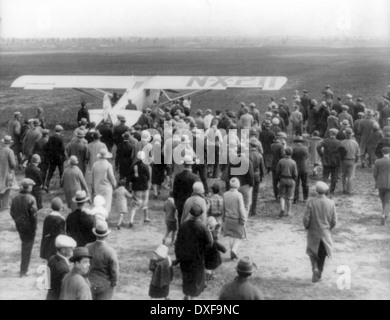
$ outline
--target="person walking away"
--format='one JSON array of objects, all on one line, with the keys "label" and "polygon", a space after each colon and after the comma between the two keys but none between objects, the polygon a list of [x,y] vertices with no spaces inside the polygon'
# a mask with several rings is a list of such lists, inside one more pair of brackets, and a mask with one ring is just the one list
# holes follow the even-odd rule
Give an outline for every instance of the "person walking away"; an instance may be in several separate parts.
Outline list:
[{"label": "person walking away", "polygon": [[195,204],[190,211],[192,218],[184,222],[179,229],[175,249],[176,258],[180,266],[182,274],[184,299],[187,300],[191,300],[195,297],[199,296],[203,291],[205,287],[205,252],[212,244],[212,239],[209,231],[204,223],[199,218],[203,211],[199,205]]},{"label": "person walking away", "polygon": [[150,261],[149,265],[149,269],[152,273],[152,277],[151,282],[149,288],[149,296],[153,299],[162,299],[169,300],[169,294],[170,284],[172,280],[173,276],[172,262],[168,254],[168,247],[163,244],[158,246],[156,250],[153,252],[154,256]]},{"label": "person walking away", "polygon": [[[96,162],[98,160],[98,156],[100,152],[100,150],[105,149],[107,149],[107,146],[99,139],[101,139],[101,135],[99,131],[95,131],[92,135],[93,141],[87,145],[87,149],[86,166],[85,180],[87,184],[88,190],[92,190],[92,172],[93,166]],[[117,156],[118,158],[118,154],[117,152]]]},{"label": "person walking away", "polygon": [[49,165],[47,178],[45,176],[45,185],[48,190],[52,179],[57,168],[59,172],[59,178],[61,179],[63,175],[64,169],[64,162],[66,157],[65,154],[65,149],[63,139],[62,137],[63,127],[58,125],[55,128],[55,133],[50,137],[46,146],[47,150],[48,160]]},{"label": "person walking away", "polygon": [[303,222],[304,227],[307,231],[307,248],[306,252],[310,259],[312,267],[312,282],[315,283],[321,281],[326,257],[332,258],[332,252],[333,242],[331,232],[337,224],[337,216],[335,203],[325,195],[329,188],[327,184],[323,182],[317,182],[316,187],[317,196],[308,200],[305,211]]},{"label": "person walking away", "polygon": [[50,288],[47,293],[46,300],[59,300],[61,293],[61,287],[63,279],[70,271],[70,264],[69,259],[73,254],[73,250],[77,245],[75,241],[71,238],[65,235],[58,235],[55,239],[55,243],[56,253],[48,259],[48,265],[47,265],[50,270]]},{"label": "person walking away", "polygon": [[117,224],[117,228],[119,231],[121,227],[124,219],[125,214],[128,213],[128,209],[127,200],[132,198],[132,196],[125,187],[126,185],[126,180],[119,180],[117,188],[114,192],[115,203],[117,212],[119,213],[120,217]]},{"label": "person walking away", "polygon": [[72,200],[76,194],[77,191],[84,190],[88,196],[89,191],[83,174],[78,166],[78,160],[76,156],[71,156],[69,160],[69,167],[65,171],[63,176],[61,180],[61,184],[63,187],[68,208],[73,211],[77,209],[77,204]]},{"label": "person walking away", "polygon": [[278,182],[276,173],[276,169],[278,164],[281,159],[285,157],[285,151],[286,143],[285,139],[288,137],[283,133],[281,131],[276,137],[276,142],[271,145],[272,159],[272,163],[271,167],[272,173],[272,180],[274,195],[276,200],[278,200]]},{"label": "person walking away", "polygon": [[199,205],[202,209],[202,213],[199,219],[206,224],[207,220],[207,214],[209,206],[208,205],[207,200],[205,197],[205,192],[203,184],[201,182],[197,181],[198,182],[195,182],[192,188],[193,192],[190,198],[187,199],[184,205],[183,212],[181,219],[179,222],[181,224],[185,221],[191,218],[190,210],[195,204]]},{"label": "person walking away", "polygon": [[308,166],[309,150],[306,146],[303,145],[304,141],[303,136],[299,136],[294,139],[294,143],[297,144],[293,147],[292,154],[292,158],[296,163],[298,172],[297,175],[295,190],[294,199],[294,204],[299,203],[299,188],[302,184],[303,201],[306,202],[308,198],[309,192],[309,188],[307,182],[308,174],[309,170]]},{"label": "person walking away", "polygon": [[292,148],[286,148],[285,153],[285,157],[280,160],[276,168],[276,178],[279,184],[278,196],[279,198],[281,209],[279,217],[288,216],[290,215],[291,205],[294,197],[295,187],[295,182],[297,178],[298,174],[297,166],[294,160],[291,159],[292,153]]},{"label": "person walking away", "polygon": [[102,148],[97,156],[98,159],[93,166],[92,171],[92,195],[100,195],[104,197],[105,201],[105,207],[108,213],[110,213],[112,204],[112,198],[113,190],[116,186],[116,181],[112,164],[107,160],[112,158],[112,154],[106,149]]},{"label": "person walking away", "polygon": [[223,197],[224,203],[223,209],[222,220],[224,226],[223,230],[223,234],[225,237],[229,237],[230,253],[231,259],[238,259],[238,249],[241,243],[241,240],[246,238],[246,222],[248,213],[245,209],[244,201],[242,194],[238,190],[240,187],[240,181],[236,178],[232,178],[230,181],[230,190],[224,193]]},{"label": "person walking away", "polygon": [[250,257],[242,257],[237,264],[236,268],[237,276],[234,281],[227,283],[229,284],[224,285],[219,296],[219,300],[264,300],[264,295],[260,289],[254,285],[250,283],[249,279],[252,275],[257,266],[255,265]]},{"label": "person walking away", "polygon": [[368,142],[368,166],[370,169],[375,162],[377,158],[376,155],[376,151],[379,143],[383,138],[384,137],[382,132],[378,123],[374,123]]},{"label": "person walking away", "polygon": [[22,243],[21,253],[20,278],[27,276],[28,269],[37,228],[37,211],[38,211],[35,197],[31,195],[32,187],[36,184],[33,180],[26,178],[21,181],[22,191],[12,200],[10,214],[14,221]]},{"label": "person walking away", "polygon": [[38,140],[35,143],[33,149],[33,154],[37,154],[40,156],[41,160],[39,167],[42,173],[43,178],[45,178],[46,177],[49,164],[48,163],[47,150],[46,146],[50,137],[48,137],[49,131],[48,129],[43,129],[42,132],[42,137]]},{"label": "person walking away", "polygon": [[293,108],[294,110],[291,115],[292,131],[293,135],[297,136],[301,136],[302,135],[303,117],[302,113],[299,110],[299,105],[295,104],[294,103]]},{"label": "person walking away", "polygon": [[39,165],[41,162],[40,156],[35,154],[31,157],[31,161],[30,165],[26,168],[25,173],[25,177],[30,179],[34,181],[35,185],[33,186],[32,193],[31,193],[35,198],[37,202],[37,206],[38,210],[42,209],[43,205],[42,200],[43,195],[42,194],[43,190],[42,188],[44,184],[43,177],[41,170],[39,169]]},{"label": "person walking away", "polygon": [[178,228],[178,223],[177,210],[173,197],[173,192],[171,191],[169,196],[164,205],[165,220],[166,226],[167,229],[162,242],[165,246],[167,242],[167,239],[171,233],[171,245],[175,245],[176,236]]},{"label": "person walking away", "polygon": [[92,300],[91,284],[87,277],[90,266],[92,255],[90,255],[88,249],[84,247],[76,247],[73,252],[73,256],[68,260],[73,263],[74,263],[74,267],[72,269],[64,278],[62,283],[61,288],[60,300]]},{"label": "person walking away", "polygon": [[144,162],[146,155],[144,151],[139,151],[137,154],[137,161],[132,169],[131,176],[131,189],[133,194],[130,219],[130,223],[129,227],[132,228],[134,223],[134,219],[137,209],[142,209],[144,213],[144,223],[150,223],[150,220],[148,216],[149,186],[151,176],[150,167],[146,164]]},{"label": "person walking away", "polygon": [[313,177],[317,177],[317,170],[321,165],[321,159],[317,151],[318,146],[323,142],[323,139],[319,137],[319,133],[318,131],[314,131],[312,136],[309,139],[309,144],[310,162],[312,169],[312,173]]},{"label": "person walking away", "polygon": [[360,124],[358,135],[361,137],[360,147],[361,163],[361,167],[364,168],[366,167],[366,156],[368,153],[368,143],[373,127],[375,120],[373,120],[373,111],[371,110],[367,110],[367,114],[366,117]]},{"label": "person walking away", "polygon": [[272,154],[271,147],[272,145],[275,141],[275,134],[270,130],[271,126],[271,122],[269,121],[265,121],[264,124],[264,129],[260,134],[260,141],[263,147],[264,155],[263,153],[265,167],[267,171],[267,174],[271,172],[272,164]]},{"label": "person walking away", "polygon": [[9,147],[13,142],[11,136],[6,135],[1,141],[3,146],[0,150],[0,210],[9,209],[9,202],[10,194],[12,187],[17,187],[15,175],[14,170],[16,165],[14,151]]},{"label": "person walking away", "polygon": [[22,126],[20,121],[22,116],[20,112],[16,111],[15,113],[14,111],[14,118],[10,123],[8,127],[8,133],[11,137],[12,142],[10,147],[14,153],[17,158],[18,162],[18,165],[21,166],[23,161],[22,156],[22,134],[21,130]]},{"label": "person walking away", "polygon": [[85,207],[85,205],[90,199],[87,195],[85,191],[80,190],[76,192],[76,194],[73,200],[77,205],[77,209],[68,215],[66,219],[66,234],[73,238],[76,242],[78,246],[84,246],[89,243],[94,242],[96,238],[92,231],[95,226],[95,217],[92,215],[90,210]]},{"label": "person walking away", "polygon": [[382,150],[383,158],[376,160],[373,173],[375,180],[375,188],[379,190],[379,197],[381,201],[382,207],[382,212],[381,225],[385,225],[388,215],[390,199],[390,147],[384,147]]},{"label": "person walking away", "polygon": [[65,234],[65,219],[60,213],[63,207],[63,204],[61,198],[57,197],[52,200],[51,205],[52,212],[44,219],[41,244],[40,251],[40,257],[45,260],[49,261],[50,257],[56,254],[56,248],[55,244],[57,236]]},{"label": "person walking away", "polygon": [[211,188],[212,192],[212,194],[208,199],[210,206],[208,214],[208,216],[214,217],[217,221],[219,223],[221,223],[221,219],[223,210],[223,199],[221,195],[220,194],[220,189],[219,185],[215,183]]},{"label": "person walking away", "polygon": [[342,168],[342,175],[343,193],[347,195],[352,195],[353,182],[355,174],[356,163],[358,162],[360,155],[360,148],[357,142],[353,138],[353,132],[351,128],[345,129],[346,139],[341,142],[343,149],[341,168]]},{"label": "person walking away", "polygon": [[257,201],[260,187],[260,183],[262,182],[264,175],[264,164],[262,155],[258,151],[258,147],[260,146],[260,142],[255,138],[251,138],[249,141],[250,148],[249,153],[249,158],[252,163],[254,174],[254,181],[252,197],[252,204],[250,210],[250,215],[252,216],[256,215]]},{"label": "person walking away", "polygon": [[90,280],[92,289],[93,300],[111,300],[115,292],[115,288],[117,285],[119,277],[119,263],[115,250],[107,244],[107,238],[111,231],[108,228],[107,222],[103,221],[99,221],[93,231],[96,237],[96,241],[85,246],[93,257],[87,278]]},{"label": "person walking away", "polygon": [[342,146],[340,141],[336,139],[337,131],[336,129],[332,129],[329,131],[330,137],[324,140],[317,148],[317,151],[320,156],[322,160],[323,168],[323,181],[328,184],[329,180],[329,176],[331,177],[330,194],[334,195],[338,179],[338,175],[339,169],[341,165],[341,155],[340,151]]}]

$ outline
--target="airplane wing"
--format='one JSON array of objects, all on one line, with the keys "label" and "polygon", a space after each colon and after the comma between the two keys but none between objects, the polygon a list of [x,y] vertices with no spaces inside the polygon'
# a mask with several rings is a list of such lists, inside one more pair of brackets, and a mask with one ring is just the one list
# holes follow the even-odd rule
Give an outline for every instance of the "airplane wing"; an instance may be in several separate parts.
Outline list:
[{"label": "airplane wing", "polygon": [[274,76],[258,77],[220,76],[21,76],[12,83],[11,87],[28,89],[45,90],[51,90],[57,88],[74,88],[89,89],[93,88],[106,89],[126,89],[130,90],[141,89],[154,89],[158,90],[168,88],[172,90],[224,90],[232,88],[254,88],[265,90],[278,90],[287,82],[287,78]]}]

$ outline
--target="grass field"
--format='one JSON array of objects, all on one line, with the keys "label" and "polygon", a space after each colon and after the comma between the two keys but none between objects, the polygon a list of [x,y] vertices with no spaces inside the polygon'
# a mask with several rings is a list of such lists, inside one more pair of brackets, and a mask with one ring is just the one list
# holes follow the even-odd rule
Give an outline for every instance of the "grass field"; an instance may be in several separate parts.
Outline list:
[{"label": "grass field", "polygon": [[[390,49],[359,49],[289,48],[269,48],[181,51],[152,51],[123,54],[90,54],[86,53],[54,54],[0,54],[0,137],[4,134],[7,122],[12,118],[13,111],[21,110],[26,118],[33,117],[36,107],[43,106],[51,129],[58,122],[69,128],[74,127],[77,112],[82,95],[76,92],[63,90],[49,91],[22,91],[8,88],[17,76],[30,74],[129,75],[265,75],[286,76],[290,80],[280,92],[263,92],[255,90],[244,90],[209,93],[193,100],[194,108],[223,108],[227,106],[236,107],[240,101],[255,102],[263,113],[270,96],[291,98],[295,89],[308,89],[312,97],[321,99],[320,91],[327,83],[332,86],[336,94],[343,96],[349,92],[356,96],[362,96],[367,104],[375,107],[390,82]],[[306,240],[302,225],[304,205],[300,203],[293,208],[294,217],[278,220],[278,206],[273,200],[270,175],[266,177],[261,186],[257,216],[248,221],[248,238],[242,245],[240,255],[250,255],[259,267],[252,280],[260,286],[268,299],[390,299],[390,237],[389,226],[379,227],[380,202],[375,192],[371,169],[358,169],[354,197],[345,197],[338,193],[334,199],[339,213],[339,223],[334,233],[335,248],[334,259],[327,261],[323,283],[311,285],[311,273],[309,260],[305,253]],[[117,250],[120,260],[121,278],[115,299],[147,299],[151,276],[147,269],[152,250],[161,242],[164,231],[162,204],[168,194],[164,193],[159,199],[150,201],[152,225],[143,225],[140,212],[134,229],[113,230],[108,241]],[[39,225],[30,268],[30,276],[21,280],[17,277],[19,269],[20,241],[13,222],[7,210],[0,213],[0,299],[43,299],[46,293],[36,288],[36,269],[42,262],[38,255],[40,245],[43,219],[49,211],[48,201],[57,194],[55,189],[46,199],[46,206],[39,214]],[[216,299],[222,285],[235,277],[234,264],[226,254],[214,280],[199,298],[204,299]],[[336,270],[345,264],[351,269],[351,290],[339,290],[336,285],[339,275]],[[175,269],[175,276],[171,288],[171,299],[182,299],[180,274],[179,269]],[[100,107],[100,101],[87,97],[91,107]],[[110,225],[114,224],[119,216],[113,212],[110,217]],[[227,239],[221,238],[222,244],[227,245]],[[22,179],[22,173],[18,172],[18,180]],[[173,256],[172,246],[169,253]]]}]

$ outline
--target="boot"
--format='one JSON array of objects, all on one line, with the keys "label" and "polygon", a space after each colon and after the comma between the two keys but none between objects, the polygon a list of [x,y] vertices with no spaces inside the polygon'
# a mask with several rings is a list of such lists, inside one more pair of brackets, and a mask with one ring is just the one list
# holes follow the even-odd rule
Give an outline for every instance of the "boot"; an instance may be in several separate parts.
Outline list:
[{"label": "boot", "polygon": [[320,272],[318,268],[318,263],[316,258],[314,257],[310,257],[310,262],[311,260],[313,274],[312,277],[312,283],[316,283],[321,281],[321,277]]}]

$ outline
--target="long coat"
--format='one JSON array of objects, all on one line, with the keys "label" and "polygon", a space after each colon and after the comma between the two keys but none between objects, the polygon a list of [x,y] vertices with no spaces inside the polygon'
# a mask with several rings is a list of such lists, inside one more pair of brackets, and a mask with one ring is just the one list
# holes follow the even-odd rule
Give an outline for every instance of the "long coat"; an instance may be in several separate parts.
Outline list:
[{"label": "long coat", "polygon": [[40,258],[47,260],[56,253],[55,240],[57,236],[61,234],[65,234],[65,218],[57,212],[53,212],[47,216],[44,221],[42,234],[42,238],[40,250]]},{"label": "long coat", "polygon": [[63,279],[70,271],[70,267],[69,262],[66,261],[65,258],[57,254],[55,254],[49,258],[48,265],[50,272],[50,285],[51,289],[49,289],[47,295],[46,300],[59,300],[61,293],[61,287]]},{"label": "long coat", "polygon": [[33,154],[34,143],[42,137],[41,129],[40,131],[37,126],[27,131],[25,137],[23,141],[23,150],[24,154],[30,156]]},{"label": "long coat", "polygon": [[90,283],[86,276],[82,275],[79,270],[73,267],[72,271],[67,274],[64,278],[62,283],[61,290],[60,300],[92,300],[91,284]]},{"label": "long coat", "polygon": [[386,189],[390,190],[390,159],[386,157],[382,157],[384,158],[379,159],[375,162],[374,173],[373,173],[376,183],[375,188],[380,189]]},{"label": "long coat", "polygon": [[307,249],[306,253],[310,256],[318,257],[319,246],[322,240],[325,247],[328,257],[331,258],[332,254],[333,241],[332,240],[331,231],[336,225],[337,221],[337,217],[335,205],[333,201],[324,195],[319,195],[318,197],[309,199],[307,203],[303,220],[303,224],[306,230],[308,230],[307,239]]},{"label": "long coat", "polygon": [[309,139],[309,146],[310,160],[311,164],[319,164],[321,163],[321,159],[320,156],[317,151],[317,147],[322,143],[323,139],[319,137],[314,136]]},{"label": "long coat", "polygon": [[25,190],[22,190],[12,201],[10,212],[11,216],[15,222],[17,230],[22,240],[27,239],[31,240],[35,238],[36,231],[37,227],[37,219],[36,214],[38,209],[37,208],[35,197],[33,196]]},{"label": "long coat", "polygon": [[224,236],[227,236],[239,239],[243,239],[246,238],[246,234],[245,223],[247,219],[248,212],[245,208],[245,206],[242,194],[236,189],[231,189],[223,194],[223,206],[222,219],[224,223]]},{"label": "long coat", "polygon": [[194,297],[199,296],[204,289],[205,283],[205,250],[211,246],[213,241],[210,233],[205,224],[199,220],[193,217],[193,218],[185,222],[180,226],[177,237],[175,249],[176,257],[180,264],[183,280],[183,294]]},{"label": "long coat", "polygon": [[181,214],[182,214],[185,201],[192,195],[193,189],[193,184],[197,181],[199,181],[199,177],[188,170],[184,170],[184,171],[180,173],[175,177],[173,189],[173,197],[175,201],[175,204],[177,208],[181,219]]},{"label": "long coat", "polygon": [[[4,147],[0,149],[0,202],[1,202],[2,198],[2,195],[7,193],[6,192],[11,188],[9,179],[10,175],[14,175],[14,169],[16,165],[15,160],[14,152],[8,147]],[[8,203],[4,203],[0,203],[0,208],[3,206],[8,208]],[[4,202],[8,202],[8,194],[3,197],[6,198]]]},{"label": "long coat", "polygon": [[182,224],[182,223],[190,218],[191,218],[190,210],[195,204],[199,205],[202,209],[202,214],[199,218],[201,219],[203,223],[206,223],[207,219],[207,213],[208,209],[207,204],[205,199],[202,195],[195,193],[191,195],[191,197],[187,199],[184,205],[183,212],[180,223]]},{"label": "long coat", "polygon": [[86,171],[87,153],[87,146],[85,142],[81,139],[76,139],[78,140],[72,141],[67,145],[66,149],[66,153],[68,157],[71,157],[72,155],[76,156],[79,162],[78,161],[78,166],[84,175]]},{"label": "long coat", "polygon": [[89,243],[93,242],[97,239],[92,230],[95,226],[95,216],[88,213],[80,209],[78,209],[69,214],[66,220],[66,231],[67,235],[73,238],[76,242],[78,247],[82,247]]},{"label": "long coat", "polygon": [[85,175],[85,180],[90,191],[92,188],[92,172],[93,166],[98,159],[97,156],[100,152],[100,150],[105,149],[107,149],[107,145],[99,140],[93,140],[87,147],[87,163]]},{"label": "long coat", "polygon": [[131,142],[127,140],[124,141],[118,145],[117,149],[116,158],[116,165],[119,169],[119,173],[120,177],[125,178],[129,177],[130,173],[131,173],[131,169],[134,164],[133,162],[135,153],[136,145],[133,141]]},{"label": "long coat", "polygon": [[89,191],[83,174],[77,165],[72,165],[66,169],[63,175],[62,180],[63,187],[68,207],[73,211],[77,209],[77,204],[72,201],[72,199],[76,194],[76,192],[80,190],[84,190],[88,193]]},{"label": "long coat", "polygon": [[360,142],[360,146],[361,154],[363,155],[367,152],[368,144],[368,143],[373,126],[375,122],[374,120],[368,119],[364,119],[360,124],[358,133],[360,136],[361,137]]},{"label": "long coat", "polygon": [[104,197],[105,201],[105,207],[108,213],[111,211],[113,188],[116,184],[116,181],[112,165],[105,159],[99,159],[94,165],[92,171],[92,186],[94,195],[100,195]]}]

